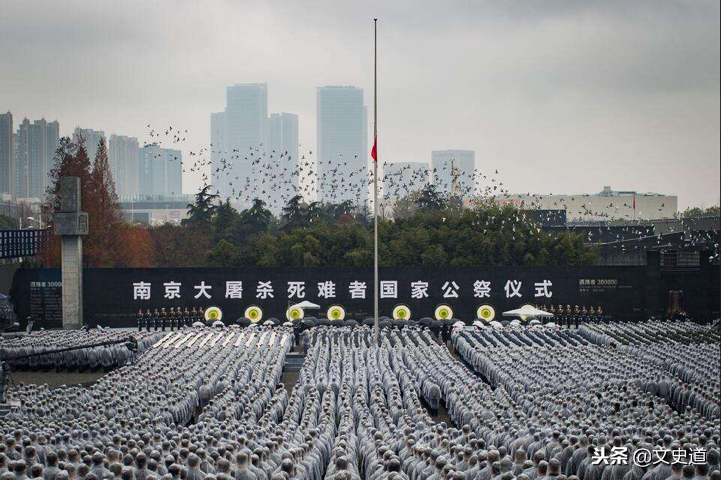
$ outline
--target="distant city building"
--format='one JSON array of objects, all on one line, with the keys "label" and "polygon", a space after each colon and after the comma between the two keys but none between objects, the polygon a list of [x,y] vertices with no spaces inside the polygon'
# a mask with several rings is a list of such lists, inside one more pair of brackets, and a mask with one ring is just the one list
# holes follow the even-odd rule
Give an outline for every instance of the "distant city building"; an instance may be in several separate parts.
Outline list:
[{"label": "distant city building", "polygon": [[429,167],[428,163],[422,162],[388,162],[383,164],[383,176],[382,180],[383,190],[383,197],[390,200],[395,200],[406,197],[412,193],[422,190],[425,185],[429,182]]},{"label": "distant city building", "polygon": [[654,193],[641,193],[634,191],[613,191],[608,185],[598,194],[573,194],[531,195],[519,194],[497,197],[496,200],[501,203],[511,203],[522,209],[559,210],[565,210],[568,222],[604,221],[611,220],[650,220],[676,217],[678,210],[678,202],[677,197]]},{"label": "distant city building", "polygon": [[222,198],[231,197],[239,197],[248,204],[253,198],[262,196],[258,183],[263,168],[267,166],[266,156],[268,128],[267,84],[238,84],[226,88],[226,108],[223,112],[211,114],[211,142],[216,153],[211,155],[211,181]]},{"label": "distant city building", "polygon": [[179,224],[184,219],[188,218],[188,209],[187,205],[194,203],[194,196],[189,194],[183,194],[181,195],[129,195],[119,196],[119,204],[122,211],[125,221],[132,223],[142,223],[150,225],[157,225],[165,223]]},{"label": "distant city building", "polygon": [[155,145],[149,145],[140,149],[139,163],[140,167],[139,176],[139,195],[178,195],[182,194],[182,156],[180,150],[165,149]]},{"label": "distant city building", "polygon": [[6,193],[13,197],[15,190],[15,158],[14,151],[15,151],[12,113],[8,111],[6,114],[0,114],[0,194]]},{"label": "distant city building", "polygon": [[[227,115],[225,111],[211,114],[211,174],[224,167],[227,162],[229,162],[232,156],[228,150],[227,139]],[[221,194],[225,192],[229,184],[225,181],[222,182],[224,186],[221,191],[220,187],[222,178],[216,178],[216,176],[211,176],[211,183],[215,188],[217,193]]]},{"label": "distant city building", "polygon": [[432,151],[431,159],[432,177],[437,191],[442,194],[459,196],[460,197],[470,197],[475,195],[476,189],[474,172],[475,168],[475,152],[466,150],[440,150],[438,151]]},{"label": "distant city building", "polygon": [[268,208],[275,214],[279,214],[282,208],[288,200],[297,194],[299,178],[298,173],[298,155],[299,149],[298,116],[290,113],[275,113],[270,115],[269,121],[268,144],[266,155],[268,162],[266,173],[262,178],[260,186],[266,193],[263,197]]},{"label": "distant city building", "polygon": [[105,139],[105,133],[102,131],[98,131],[91,129],[76,127],[73,134],[73,142],[77,144],[80,134],[83,137],[86,150],[92,165],[98,150],[98,145],[101,139]]},{"label": "distant city building", "polygon": [[59,144],[59,125],[57,121],[48,122],[43,118],[32,123],[26,118],[20,123],[15,139],[15,176],[16,180],[15,191],[16,198],[31,198],[42,199],[50,182],[49,174],[54,165],[55,152]]},{"label": "distant city building", "polygon": [[352,86],[327,86],[317,88],[317,138],[318,184],[319,200],[330,203],[340,203],[349,199],[361,207],[365,206],[368,198],[368,154],[367,109],[364,103],[363,89]]},{"label": "distant city building", "polygon": [[115,183],[116,191],[117,195],[134,195],[140,193],[140,148],[137,138],[111,134],[108,146],[108,154],[112,177]]}]

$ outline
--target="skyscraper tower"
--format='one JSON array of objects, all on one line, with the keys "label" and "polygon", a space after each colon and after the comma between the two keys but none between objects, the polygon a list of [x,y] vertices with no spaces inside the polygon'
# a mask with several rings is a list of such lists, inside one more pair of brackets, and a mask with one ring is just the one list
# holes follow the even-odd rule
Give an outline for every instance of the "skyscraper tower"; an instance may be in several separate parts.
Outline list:
[{"label": "skyscraper tower", "polygon": [[267,164],[266,152],[267,148],[268,109],[267,103],[267,84],[242,84],[226,87],[226,107],[224,113],[211,115],[211,137],[214,151],[216,142],[220,145],[224,143],[226,154],[211,156],[211,181],[222,198],[231,197],[239,198],[242,204],[247,196],[251,200],[262,195],[259,185],[260,172]]},{"label": "skyscraper tower", "polygon": [[109,159],[112,176],[116,187],[116,193],[119,195],[136,195],[140,193],[139,175],[140,171],[140,148],[137,138],[111,134],[109,142]]},{"label": "skyscraper tower", "polygon": [[15,159],[16,197],[21,198],[28,197],[42,199],[50,182],[49,174],[53,166],[55,152],[59,143],[59,125],[57,121],[48,122],[43,118],[32,123],[26,118],[18,127],[16,138],[16,155]]},{"label": "skyscraper tower", "polygon": [[0,114],[0,194],[7,193],[14,197],[15,187],[15,166],[14,149],[13,126],[13,120],[12,113],[8,111],[6,114]]},{"label": "skyscraper tower", "polygon": [[330,203],[340,203],[346,200],[350,200],[360,207],[366,206],[368,198],[367,108],[364,104],[363,89],[352,86],[327,86],[317,88],[317,147],[319,200]]},{"label": "skyscraper tower", "polygon": [[73,134],[73,142],[77,143],[81,134],[85,142],[85,148],[89,157],[91,164],[94,162],[100,140],[106,137],[104,131],[97,131],[92,129],[76,127]]},{"label": "skyscraper tower", "polygon": [[269,209],[275,214],[279,214],[282,208],[298,191],[299,178],[297,173],[299,160],[298,153],[299,140],[298,131],[298,116],[290,113],[275,113],[270,115],[269,124],[268,147],[266,154],[268,159],[267,170],[261,181],[261,186],[268,196],[264,199]]},{"label": "skyscraper tower", "polygon": [[442,150],[440,151],[432,151],[432,161],[431,165],[432,173],[432,178],[438,192],[447,195],[453,195],[461,197],[472,197],[476,192],[474,173],[475,165],[475,152],[464,150]]}]

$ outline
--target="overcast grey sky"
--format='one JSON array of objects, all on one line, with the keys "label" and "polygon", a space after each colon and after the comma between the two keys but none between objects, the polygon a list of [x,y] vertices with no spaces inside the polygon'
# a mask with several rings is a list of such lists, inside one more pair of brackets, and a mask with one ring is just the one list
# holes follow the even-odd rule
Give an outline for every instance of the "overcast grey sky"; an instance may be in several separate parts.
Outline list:
[{"label": "overcast grey sky", "polygon": [[[496,170],[511,192],[562,193],[597,192],[604,186],[679,195],[679,206],[718,204],[720,193],[719,0],[488,1],[201,1],[0,1],[0,111],[12,110],[17,122],[23,117],[59,120],[64,135],[78,125],[149,140],[147,125],[189,129],[183,155],[209,144],[209,113],[223,109],[227,84],[268,82],[269,112],[286,111],[300,115],[301,151],[315,150],[315,86],[349,84],[365,87],[367,105],[372,106],[372,17],[379,17],[379,132],[382,161],[429,161],[431,149],[474,149],[480,170]],[[199,184],[199,177],[185,176],[183,189],[190,194]]]}]

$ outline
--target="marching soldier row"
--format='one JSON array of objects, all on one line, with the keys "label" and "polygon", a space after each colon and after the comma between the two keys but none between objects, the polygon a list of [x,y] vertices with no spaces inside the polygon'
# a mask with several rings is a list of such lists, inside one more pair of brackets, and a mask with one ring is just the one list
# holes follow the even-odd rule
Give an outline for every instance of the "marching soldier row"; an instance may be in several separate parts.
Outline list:
[{"label": "marching soldier row", "polygon": [[190,311],[187,306],[183,311],[179,306],[178,308],[170,307],[169,312],[164,308],[158,309],[157,307],[153,312],[149,308],[144,314],[141,308],[137,315],[137,319],[138,331],[142,331],[145,327],[146,331],[157,330],[165,331],[168,327],[171,331],[178,329],[189,327],[196,322],[204,322],[204,310],[201,308],[197,309],[194,307]]},{"label": "marching soldier row", "polygon": [[587,310],[586,306],[580,307],[577,305],[572,309],[569,303],[565,307],[560,303],[557,308],[552,305],[550,307],[542,306],[538,307],[539,309],[553,314],[557,324],[561,325],[565,324],[569,329],[572,324],[577,328],[583,323],[603,323],[606,319],[601,305],[596,309],[591,305]]}]

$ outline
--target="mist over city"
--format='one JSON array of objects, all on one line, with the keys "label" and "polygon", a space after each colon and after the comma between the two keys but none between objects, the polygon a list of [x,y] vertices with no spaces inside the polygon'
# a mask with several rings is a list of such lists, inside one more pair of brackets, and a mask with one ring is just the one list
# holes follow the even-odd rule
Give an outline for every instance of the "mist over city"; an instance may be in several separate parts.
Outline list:
[{"label": "mist over city", "polygon": [[[543,2],[456,2],[418,6],[415,2],[370,3],[330,2],[151,2],[8,2],[1,5],[0,42],[5,48],[0,63],[0,111],[13,113],[14,132],[24,119],[59,121],[59,136],[72,136],[76,127],[104,132],[109,142],[111,135],[137,138],[139,146],[158,142],[161,147],[180,151],[188,168],[201,156],[208,162],[182,172],[182,193],[195,194],[211,177],[211,114],[225,110],[228,87],[239,84],[266,84],[261,110],[270,123],[273,112],[297,115],[298,151],[311,165],[297,177],[309,200],[319,198],[311,183],[319,167],[319,86],[354,86],[362,91],[361,106],[372,107],[373,68],[371,19],[379,16],[378,76],[380,164],[403,162],[432,164],[432,151],[457,150],[474,152],[474,167],[484,174],[496,172],[510,194],[596,194],[606,185],[618,190],[678,196],[678,208],[716,206],[719,201],[719,2]],[[357,124],[360,141],[372,146],[372,115],[366,115],[363,125]],[[171,127],[183,133],[179,142],[163,134]],[[371,164],[367,150],[357,160],[360,169]],[[122,193],[140,193],[139,184]]]}]

